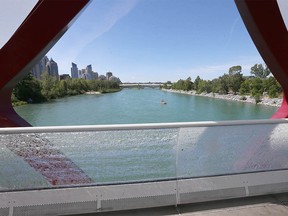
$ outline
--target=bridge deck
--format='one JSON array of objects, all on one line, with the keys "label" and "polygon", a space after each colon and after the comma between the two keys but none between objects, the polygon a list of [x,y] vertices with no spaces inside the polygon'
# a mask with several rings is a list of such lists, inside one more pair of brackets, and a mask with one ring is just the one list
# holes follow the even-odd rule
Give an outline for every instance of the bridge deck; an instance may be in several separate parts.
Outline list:
[{"label": "bridge deck", "polygon": [[[245,198],[225,200],[220,201],[206,202],[195,204],[181,205],[177,207],[173,206],[158,208],[140,209],[136,210],[122,211],[88,214],[80,214],[83,216],[125,216],[142,216],[146,215],[153,216],[160,216],[168,215],[172,216],[176,215],[195,216],[247,216],[251,215],[256,216],[266,216],[270,215],[277,216],[288,216],[288,195],[286,192],[285,194],[281,194],[262,196]],[[79,214],[74,216],[80,216]]]}]

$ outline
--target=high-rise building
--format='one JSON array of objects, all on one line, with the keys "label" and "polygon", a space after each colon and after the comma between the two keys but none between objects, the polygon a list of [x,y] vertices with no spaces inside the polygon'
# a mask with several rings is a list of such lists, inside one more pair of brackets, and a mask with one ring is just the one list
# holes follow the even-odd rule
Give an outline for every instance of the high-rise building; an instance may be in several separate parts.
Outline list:
[{"label": "high-rise building", "polygon": [[106,76],[102,75],[101,74],[98,78],[98,80],[106,80]]},{"label": "high-rise building", "polygon": [[71,73],[71,77],[74,78],[79,78],[78,69],[77,64],[76,64],[72,62]]},{"label": "high-rise building", "polygon": [[116,83],[121,83],[121,80],[118,78],[114,76],[112,76],[108,79],[111,81],[118,82]]},{"label": "high-rise building", "polygon": [[92,80],[94,77],[91,63],[90,65],[87,65],[86,69],[86,73],[88,78],[86,79]]},{"label": "high-rise building", "polygon": [[87,73],[91,73],[93,70],[92,69],[92,65],[90,64],[91,65],[87,65],[86,70]]},{"label": "high-rise building", "polygon": [[53,77],[59,78],[58,67],[57,63],[51,58],[50,61],[47,62],[46,66],[46,70],[50,76],[55,76]]},{"label": "high-rise building", "polygon": [[89,64],[86,68],[86,71],[89,75],[91,80],[92,79],[98,79],[98,73],[97,72],[93,72],[91,63],[90,66]]},{"label": "high-rise building", "polygon": [[97,81],[98,77],[98,73],[96,72],[92,72],[92,79],[96,79]]},{"label": "high-rise building", "polygon": [[91,76],[87,71],[87,69],[82,69],[80,70],[79,71],[79,78],[81,78],[87,80],[91,80]]},{"label": "high-rise building", "polygon": [[90,65],[87,66],[86,69],[79,70],[79,77],[84,79],[89,80],[98,79],[98,74],[97,72],[93,72],[91,63]]},{"label": "high-rise building", "polygon": [[42,74],[46,71],[46,65],[49,60],[47,56],[44,56],[32,69],[32,75],[37,79],[41,79]]},{"label": "high-rise building", "polygon": [[110,77],[113,76],[112,72],[107,72],[106,74],[106,78],[108,81]]}]

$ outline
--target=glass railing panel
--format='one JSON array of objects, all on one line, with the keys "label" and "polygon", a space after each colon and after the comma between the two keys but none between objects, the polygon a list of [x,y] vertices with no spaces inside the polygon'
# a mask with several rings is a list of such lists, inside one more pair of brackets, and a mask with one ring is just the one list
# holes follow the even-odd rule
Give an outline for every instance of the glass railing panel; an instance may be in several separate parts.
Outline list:
[{"label": "glass railing panel", "polygon": [[168,180],[186,178],[194,178],[208,176],[237,174],[284,169],[288,169],[288,146],[287,123],[250,123],[240,122],[211,122],[191,124],[180,123],[174,124],[129,125],[110,127],[49,128],[8,129],[0,129],[0,172],[1,176],[0,183],[0,190],[14,190],[76,186],[85,185],[97,185]]},{"label": "glass railing panel", "polygon": [[0,162],[1,160],[0,167],[0,191],[5,190],[22,189],[36,187],[34,186],[41,187],[46,187],[50,185],[41,174],[34,169],[20,157],[9,149],[12,147],[12,143],[14,143],[15,152],[19,152],[21,155],[21,150],[20,148],[22,141],[18,139],[20,135],[0,135]]},{"label": "glass railing panel", "polygon": [[[36,133],[5,135],[1,135],[1,148],[5,150],[0,153],[2,163],[0,167],[1,176],[7,175],[7,179],[8,185],[0,179],[0,188],[11,189],[17,189],[77,185],[88,185],[112,183],[151,181],[169,179],[176,177],[175,170],[177,136],[179,129],[145,129],[143,130],[122,130],[83,132],[43,133]],[[17,168],[17,179],[10,170],[11,164]],[[28,183],[24,184],[23,179]]]},{"label": "glass railing panel", "polygon": [[233,174],[284,169],[288,169],[288,136],[287,134],[288,124],[257,124],[255,125],[216,126],[208,127],[199,127],[181,128],[179,133],[177,163],[177,174],[178,178],[185,178],[220,175]]},{"label": "glass railing panel", "polygon": [[47,139],[70,159],[97,183],[139,181],[143,181],[170,178],[175,178],[175,152],[178,129],[152,129],[150,130],[131,130],[109,131],[65,133],[54,133],[40,135],[44,138]]}]

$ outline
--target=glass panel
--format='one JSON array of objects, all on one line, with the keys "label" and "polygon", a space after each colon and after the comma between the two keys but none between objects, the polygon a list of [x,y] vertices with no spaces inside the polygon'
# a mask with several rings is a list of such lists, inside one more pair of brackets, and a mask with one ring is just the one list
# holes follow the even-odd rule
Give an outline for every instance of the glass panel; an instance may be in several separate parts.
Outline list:
[{"label": "glass panel", "polygon": [[287,124],[282,124],[276,125],[270,124],[262,125],[224,126],[189,128],[181,128],[179,135],[177,170],[177,174],[179,178],[185,178],[205,176],[221,175],[248,172],[254,172],[266,170],[284,169],[288,169],[288,147],[287,140],[288,136],[285,132],[288,128]]},{"label": "glass panel", "polygon": [[[45,187],[49,185],[43,176],[34,169],[20,157],[15,154],[11,151],[10,152],[9,148],[4,145],[12,142],[18,142],[16,138],[14,140],[13,137],[15,135],[4,135],[6,136],[1,135],[0,138],[0,177],[1,175],[0,182],[0,190],[5,190],[20,189],[36,187]],[[15,151],[17,151],[17,147],[15,145]],[[18,143],[21,145],[21,142]]]},{"label": "glass panel", "polygon": [[89,176],[90,176],[95,183],[120,182],[150,180],[170,178],[175,178],[175,149],[178,129],[161,129],[159,130],[136,130],[114,131],[89,132],[57,134],[43,134],[41,137],[48,139]]},{"label": "glass panel", "polygon": [[[7,179],[13,179],[8,186],[1,178],[0,184],[0,188],[19,189],[33,187],[68,185],[129,182],[134,181],[147,181],[171,178],[175,178],[175,153],[178,129],[155,129],[153,130],[132,130],[110,131],[88,132],[54,133],[31,134],[17,135],[1,135],[1,147],[6,151],[1,151],[0,156],[2,163],[0,167],[0,173],[7,176]],[[17,171],[19,178],[15,178],[11,172],[9,163],[17,165]],[[22,178],[27,180],[28,184],[22,184]],[[18,160],[12,160],[10,154]]]}]

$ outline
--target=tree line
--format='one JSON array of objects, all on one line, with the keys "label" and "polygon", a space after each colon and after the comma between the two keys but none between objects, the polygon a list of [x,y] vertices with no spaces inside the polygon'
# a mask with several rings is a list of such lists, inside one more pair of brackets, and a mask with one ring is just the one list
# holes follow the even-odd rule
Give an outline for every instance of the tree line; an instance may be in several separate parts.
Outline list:
[{"label": "tree line", "polygon": [[38,80],[30,73],[21,81],[17,84],[12,93],[12,103],[17,105],[18,104],[33,102],[34,103],[44,102],[49,100],[63,97],[82,94],[88,91],[97,91],[102,93],[106,93],[110,92],[119,91],[120,89],[119,83],[115,81],[105,80],[96,80],[74,79],[69,78],[63,80],[59,80],[55,77],[51,76],[46,72],[42,74],[41,80]]},{"label": "tree line", "polygon": [[228,73],[221,76],[215,79],[211,80],[204,80],[197,76],[193,83],[191,77],[189,77],[185,80],[181,79],[174,83],[172,83],[169,81],[162,85],[163,88],[177,90],[190,91],[194,90],[198,94],[205,92],[210,93],[226,94],[230,93],[243,95],[243,100],[245,100],[245,96],[249,95],[255,98],[256,102],[259,102],[260,98],[266,93],[270,98],[277,98],[282,92],[282,87],[273,76],[270,76],[271,73],[268,67],[261,64],[256,64],[250,69],[251,76],[243,76],[242,72],[242,68],[240,65],[234,66],[229,68]]}]

